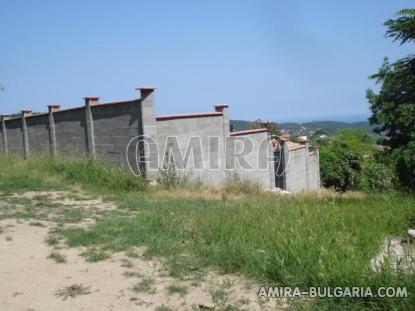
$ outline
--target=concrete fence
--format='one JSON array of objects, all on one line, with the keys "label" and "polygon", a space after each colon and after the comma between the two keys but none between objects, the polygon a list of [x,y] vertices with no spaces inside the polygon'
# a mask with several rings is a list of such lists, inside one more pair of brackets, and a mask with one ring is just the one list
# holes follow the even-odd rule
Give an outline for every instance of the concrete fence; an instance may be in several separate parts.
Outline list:
[{"label": "concrete fence", "polygon": [[[21,116],[12,118],[8,115],[1,115],[1,133],[0,150],[4,153],[21,153],[26,158],[34,153],[47,152],[56,157],[60,155],[79,156],[86,155],[92,159],[102,159],[118,167],[131,170],[135,173],[143,174],[148,180],[156,180],[160,175],[160,169],[164,167],[166,150],[181,155],[188,155],[190,143],[194,142],[192,150],[193,166],[185,166],[185,172],[190,181],[216,185],[226,182],[233,175],[252,182],[264,188],[280,187],[287,190],[297,192],[317,189],[320,185],[318,152],[310,153],[307,146],[302,146],[296,150],[289,150],[287,143],[282,145],[283,153],[278,166],[273,162],[274,153],[271,136],[266,128],[230,133],[229,109],[228,105],[216,105],[213,112],[155,116],[155,88],[149,87],[137,88],[140,93],[140,98],[117,102],[101,103],[98,97],[92,96],[84,97],[84,106],[61,110],[59,105],[48,105],[48,113],[34,114],[29,110],[22,110]],[[242,154],[248,145],[250,152],[241,163],[235,155]],[[136,137],[147,137],[145,141],[138,140],[137,144],[129,148]],[[228,166],[236,162],[236,166]]]},{"label": "concrete fence", "polygon": [[58,154],[75,155],[86,155],[94,159],[99,157],[121,167],[126,167],[125,147],[132,138],[149,132],[148,127],[143,128],[142,119],[148,114],[147,110],[153,110],[153,89],[147,87],[138,89],[141,93],[141,98],[124,101],[105,103],[99,103],[99,97],[84,97],[84,106],[69,109],[61,110],[59,105],[48,105],[48,113],[34,114],[29,110],[21,110],[21,116],[12,118],[8,115],[1,115],[1,132],[0,151],[4,153],[22,153],[26,159],[31,153],[50,152],[55,158]]}]

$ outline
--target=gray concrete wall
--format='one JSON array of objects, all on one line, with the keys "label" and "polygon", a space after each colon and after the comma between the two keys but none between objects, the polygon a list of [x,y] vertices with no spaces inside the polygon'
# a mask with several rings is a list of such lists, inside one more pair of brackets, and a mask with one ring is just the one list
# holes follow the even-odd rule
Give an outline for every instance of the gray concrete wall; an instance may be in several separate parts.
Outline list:
[{"label": "gray concrete wall", "polygon": [[[275,183],[274,164],[271,160],[273,156],[271,141],[268,132],[258,132],[249,134],[237,135],[233,134],[230,138],[230,143],[227,149],[227,157],[228,165],[234,163],[235,163],[235,170],[227,170],[228,178],[234,174],[239,178],[256,184],[261,188],[271,188],[275,187]],[[244,144],[247,149],[244,151],[249,152],[245,158],[246,163],[240,160],[235,160],[235,156],[232,155],[233,151],[240,155],[243,152],[242,147]],[[244,169],[245,165],[249,165],[250,169]],[[249,142],[248,141],[252,142],[252,146]]]},{"label": "gray concrete wall", "polygon": [[286,190],[292,192],[296,192],[307,191],[308,186],[307,175],[307,159],[306,154],[307,150],[305,146],[297,149],[291,150],[289,152],[289,157],[287,161],[285,175],[286,173],[285,183],[286,181]]},{"label": "gray concrete wall", "polygon": [[26,117],[26,122],[28,130],[28,134],[29,148],[30,152],[50,152],[49,124],[48,119],[48,114],[38,115],[30,116]]},{"label": "gray concrete wall", "polygon": [[318,169],[317,156],[315,152],[310,152],[307,158],[307,178],[308,186],[307,190],[311,191],[312,190],[316,190],[320,187],[319,182],[319,174]]},{"label": "gray concrete wall", "polygon": [[308,146],[302,146],[291,150],[288,153],[288,164],[286,165],[285,182],[285,189],[292,192],[311,191],[318,190],[320,187],[319,151],[308,152]]},{"label": "gray concrete wall", "polygon": [[[211,116],[179,117],[175,118],[157,118],[157,143],[159,147],[159,151],[160,167],[163,167],[162,159],[165,159],[166,149],[169,150],[168,142],[175,142],[168,137],[177,137],[178,144],[172,145],[173,153],[180,151],[184,158],[191,137],[200,137],[200,144],[194,144],[194,167],[191,166],[181,172],[189,178],[190,181],[199,182],[216,185],[222,183],[227,179],[224,170],[225,161],[223,127],[223,120],[221,115],[213,115]],[[218,169],[209,169],[209,161],[212,159],[218,159],[218,162],[213,165]],[[216,137],[219,139],[213,141],[208,137]],[[191,156],[189,163],[193,163]]]},{"label": "gray concrete wall", "polygon": [[[131,164],[135,162],[135,146],[126,154],[126,147],[131,139],[142,134],[142,123],[140,99],[126,101],[93,105],[91,109],[94,126],[93,133],[93,138],[96,149],[97,156],[113,164],[123,168],[128,168],[126,157],[128,156]],[[88,156],[88,141],[86,123],[86,111],[84,106],[71,109],[63,110],[53,109],[53,119],[55,131],[57,155]],[[52,152],[52,136],[49,113],[25,117],[26,123],[29,149],[29,153]],[[23,154],[23,141],[22,118],[5,119],[5,121],[9,152]],[[1,149],[4,153],[3,139],[1,139]]]},{"label": "gray concrete wall", "polygon": [[[85,112],[84,107],[68,110],[58,111],[54,113],[55,128],[57,144],[57,153],[69,155],[86,155],[88,150],[88,145],[86,129]],[[27,129],[30,133],[31,128]]]},{"label": "gray concrete wall", "polygon": [[6,120],[7,137],[8,141],[8,148],[10,153],[18,153],[23,154],[23,144],[22,123],[21,118],[13,118],[15,119]]},{"label": "gray concrete wall", "polygon": [[[170,163],[164,163],[166,152],[170,151],[181,159],[186,156],[186,151],[193,151],[188,155],[191,162],[183,169],[177,169],[191,181],[214,185],[222,184],[236,175],[244,180],[248,180],[264,188],[272,188],[276,185],[274,164],[270,159],[273,153],[268,131],[261,129],[235,133],[229,133],[228,105],[216,105],[215,112],[186,115],[179,115],[156,117],[154,111],[154,87],[140,88],[141,98],[127,101],[102,104],[98,104],[98,97],[86,97],[85,106],[64,110],[57,110],[59,106],[50,106],[50,114],[30,116],[30,111],[26,116],[28,154],[40,152],[51,152],[53,137],[51,128],[55,128],[56,146],[56,155],[88,156],[105,160],[121,168],[132,168],[135,173],[143,173],[147,179],[154,180],[159,176],[160,170]],[[319,162],[319,153],[308,155],[308,147],[289,151],[284,149],[284,154],[287,164],[283,180],[285,189],[294,192],[318,189],[320,185]],[[22,118],[5,119],[9,153],[24,154],[24,148]],[[229,166],[228,161],[233,161],[232,146],[239,140],[248,139],[252,144],[252,148],[245,158],[250,168],[243,168],[239,162],[236,167]],[[146,135],[154,141],[159,149],[155,151],[145,149],[146,145],[133,140],[141,135]],[[150,167],[148,163],[136,162],[136,155],[141,158],[153,160],[157,157],[154,167]],[[4,147],[1,139],[0,148],[4,153]],[[125,150],[132,140],[132,148]],[[193,150],[187,148],[192,144]],[[49,125],[53,120],[54,127]]]},{"label": "gray concrete wall", "polygon": [[[94,123],[95,143],[96,153],[98,158],[108,161],[113,164],[122,168],[128,168],[126,156],[126,148],[131,139],[141,134],[140,101],[137,100],[101,105],[91,106],[92,114]],[[130,152],[130,160],[133,158],[134,154]],[[131,150],[136,150],[132,148]]]}]

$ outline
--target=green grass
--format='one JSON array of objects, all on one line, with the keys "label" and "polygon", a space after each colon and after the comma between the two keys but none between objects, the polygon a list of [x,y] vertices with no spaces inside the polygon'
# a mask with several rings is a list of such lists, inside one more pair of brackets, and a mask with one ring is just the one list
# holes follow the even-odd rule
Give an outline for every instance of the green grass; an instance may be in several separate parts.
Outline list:
[{"label": "green grass", "polygon": [[66,263],[67,261],[66,256],[65,256],[60,253],[56,251],[52,251],[49,255],[48,258],[53,260],[57,263]]},{"label": "green grass", "polygon": [[59,237],[57,235],[49,234],[47,238],[46,239],[46,243],[51,246],[55,246],[59,244]]},{"label": "green grass", "polygon": [[164,305],[162,305],[157,307],[156,306],[155,311],[172,311],[174,310]]},{"label": "green grass", "polygon": [[3,193],[19,191],[40,190],[58,190],[67,189],[71,185],[80,185],[91,191],[100,191],[105,190],[114,192],[137,191],[144,191],[147,187],[147,183],[142,179],[134,176],[125,171],[122,171],[100,161],[93,161],[87,158],[81,159],[68,158],[56,160],[47,155],[32,156],[29,160],[23,161],[22,157],[17,155],[9,156],[0,155],[0,160],[0,188]]},{"label": "green grass", "polygon": [[188,288],[185,286],[180,285],[176,284],[172,284],[167,287],[167,291],[169,294],[170,295],[178,294],[182,296],[186,295],[188,291]]},{"label": "green grass", "polygon": [[127,259],[121,259],[121,267],[128,268],[132,268],[134,266],[132,262]]},{"label": "green grass", "polygon": [[[375,288],[382,286],[407,286],[410,297],[406,299],[385,298],[381,299],[318,299],[313,302],[294,306],[299,309],[352,309],[404,310],[415,304],[415,275],[401,273],[395,274],[388,269],[374,274],[368,265],[379,249],[385,237],[404,234],[415,218],[415,197],[405,194],[368,194],[358,198],[351,196],[326,197],[296,196],[281,197],[253,191],[239,200],[224,199],[214,200],[192,197],[185,198],[157,195],[156,191],[148,192],[143,181],[98,162],[66,160],[56,162],[46,159],[32,159],[25,162],[15,158],[0,156],[0,191],[6,193],[11,191],[42,190],[46,185],[61,188],[69,188],[79,184],[85,189],[115,202],[128,215],[111,213],[103,215],[96,224],[87,228],[58,229],[53,234],[63,238],[70,247],[84,246],[88,248],[87,258],[99,259],[110,252],[127,251],[133,247],[146,246],[145,257],[160,256],[164,258],[171,275],[180,277],[202,271],[206,268],[214,267],[226,273],[242,273],[266,285],[298,286],[304,288],[311,286],[368,286]],[[238,190],[247,188],[237,185]]]},{"label": "green grass", "polygon": [[221,289],[215,289],[210,291],[212,298],[212,299],[214,303],[222,306],[225,305],[228,299],[228,294],[225,290]]},{"label": "green grass", "polygon": [[86,261],[91,262],[95,262],[102,261],[106,259],[110,258],[110,255],[106,252],[102,250],[93,248],[90,248],[80,254],[84,257],[85,257]]},{"label": "green grass", "polygon": [[153,288],[154,282],[154,280],[150,278],[145,278],[139,282],[134,284],[131,289],[135,292],[138,293],[146,293],[150,294],[155,293],[155,288]]}]

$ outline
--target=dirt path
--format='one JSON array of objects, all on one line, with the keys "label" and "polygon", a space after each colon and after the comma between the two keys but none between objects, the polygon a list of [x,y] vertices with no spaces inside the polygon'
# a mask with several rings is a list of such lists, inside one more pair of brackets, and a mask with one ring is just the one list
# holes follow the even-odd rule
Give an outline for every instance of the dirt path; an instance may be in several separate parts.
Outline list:
[{"label": "dirt path", "polygon": [[[0,221],[0,310],[32,311],[37,310],[153,310],[221,310],[231,306],[236,307],[229,310],[276,310],[276,302],[262,302],[257,299],[258,285],[249,286],[241,277],[218,274],[211,272],[196,284],[190,280],[178,280],[169,276],[158,261],[145,259],[140,256],[136,258],[127,257],[125,253],[116,253],[109,259],[93,263],[87,262],[79,255],[83,250],[78,248],[60,249],[59,252],[65,255],[67,260],[65,263],[58,263],[48,257],[53,249],[45,241],[52,223],[45,221],[20,220],[9,218]],[[143,288],[133,291],[134,284],[141,284]],[[80,290],[84,289],[84,293],[77,295],[76,286],[80,286]],[[278,302],[278,310],[284,306],[283,302]],[[76,295],[65,297],[65,293]]]}]

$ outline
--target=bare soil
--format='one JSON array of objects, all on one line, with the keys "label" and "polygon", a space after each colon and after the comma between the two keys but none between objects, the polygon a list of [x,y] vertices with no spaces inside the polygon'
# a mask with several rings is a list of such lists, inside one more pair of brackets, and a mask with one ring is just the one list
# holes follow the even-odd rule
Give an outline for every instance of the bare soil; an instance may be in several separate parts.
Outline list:
[{"label": "bare soil", "polygon": [[[66,257],[66,263],[59,263],[48,257],[54,248],[46,243],[49,230],[55,227],[56,223],[49,220],[7,218],[0,220],[0,310],[32,311],[43,310],[166,310],[224,310],[232,305],[237,310],[269,310],[284,309],[288,306],[285,301],[260,301],[257,296],[260,285],[249,281],[241,276],[225,275],[212,271],[200,278],[196,276],[183,279],[176,279],[169,276],[160,261],[148,260],[141,256],[143,248],[134,249],[138,255],[135,259],[123,252],[113,254],[109,259],[93,263],[87,262],[80,254],[86,249],[65,247],[55,250]],[[55,203],[75,208],[116,209],[114,205],[104,202],[99,198],[80,198],[64,192],[28,192],[11,196],[11,199],[23,199],[30,200],[45,196]],[[144,280],[151,280],[151,288],[146,291],[133,291],[134,285]],[[172,293],[171,285],[186,289],[181,292]],[[8,204],[3,195],[0,204],[0,210]],[[87,224],[94,220],[88,219]]]}]

